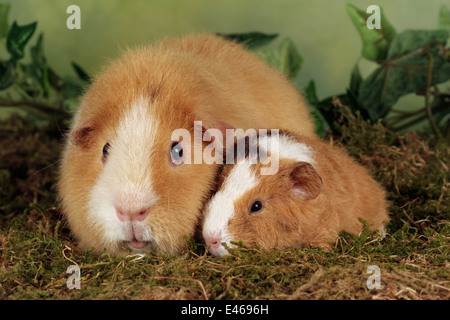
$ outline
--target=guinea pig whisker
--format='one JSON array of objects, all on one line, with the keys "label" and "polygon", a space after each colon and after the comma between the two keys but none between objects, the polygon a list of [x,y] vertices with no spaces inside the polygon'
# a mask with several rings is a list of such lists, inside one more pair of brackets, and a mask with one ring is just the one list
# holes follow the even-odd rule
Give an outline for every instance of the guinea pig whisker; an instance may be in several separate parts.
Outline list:
[{"label": "guinea pig whisker", "polygon": [[58,160],[45,167],[38,170],[30,175],[30,177],[34,176],[34,175],[39,173],[40,172],[44,170],[46,170],[55,165],[61,162],[63,160],[61,159]]}]

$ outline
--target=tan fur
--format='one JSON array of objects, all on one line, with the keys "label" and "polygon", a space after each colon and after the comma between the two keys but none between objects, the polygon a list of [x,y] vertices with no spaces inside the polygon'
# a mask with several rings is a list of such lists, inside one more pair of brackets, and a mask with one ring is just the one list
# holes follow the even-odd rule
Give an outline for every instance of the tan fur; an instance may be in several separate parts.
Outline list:
[{"label": "tan fur", "polygon": [[[312,148],[314,155],[314,165],[310,167],[315,169],[319,176],[309,170],[296,180],[293,177],[293,172],[298,165],[295,160],[281,159],[278,174],[262,176],[258,174],[261,164],[253,165],[252,169],[258,177],[259,181],[257,186],[244,194],[234,203],[235,213],[229,222],[228,229],[235,241],[242,240],[247,246],[257,246],[263,249],[306,246],[316,246],[329,247],[330,243],[335,241],[340,231],[344,230],[350,233],[357,234],[362,230],[362,224],[357,218],[361,218],[372,224],[371,229],[382,231],[384,224],[388,222],[387,203],[383,189],[371,177],[365,168],[358,164],[340,148],[332,146],[318,139],[302,138],[298,142],[303,142]],[[312,199],[307,195],[303,196],[296,195],[293,191],[294,186],[299,180],[305,183],[305,189],[316,198]],[[249,208],[256,199],[264,203],[264,207],[261,211],[249,214]],[[233,165],[226,165],[223,174],[225,179]],[[320,177],[323,183],[320,190]]]},{"label": "tan fur", "polygon": [[153,206],[146,222],[161,242],[160,247],[155,249],[171,253],[179,253],[185,246],[185,236],[192,236],[202,208],[215,185],[216,165],[183,165],[173,168],[169,162],[170,139],[173,130],[180,128],[192,129],[194,120],[202,120],[206,128],[218,122],[237,128],[284,128],[296,133],[313,136],[314,128],[304,101],[293,86],[278,72],[240,46],[213,35],[195,35],[180,39],[168,39],[157,45],[128,51],[119,59],[110,63],[95,79],[83,98],[80,108],[75,116],[63,156],[59,181],[59,191],[63,212],[73,233],[79,241],[80,248],[96,247],[95,253],[104,249],[113,254],[126,253],[115,243],[105,243],[101,241],[102,227],[91,225],[87,218],[89,214],[87,204],[90,193],[103,169],[101,158],[103,145],[114,135],[121,117],[136,99],[143,96],[149,100],[152,116],[160,122],[152,153],[155,160],[147,165],[153,169],[152,183],[160,200]]}]

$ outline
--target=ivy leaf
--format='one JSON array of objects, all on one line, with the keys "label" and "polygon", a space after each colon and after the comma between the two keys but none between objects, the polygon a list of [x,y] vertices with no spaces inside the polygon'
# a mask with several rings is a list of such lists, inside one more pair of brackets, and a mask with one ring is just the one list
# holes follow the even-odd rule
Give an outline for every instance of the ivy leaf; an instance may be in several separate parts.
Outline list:
[{"label": "ivy leaf", "polygon": [[315,133],[320,136],[325,136],[327,131],[329,128],[326,121],[319,110],[315,107],[310,111],[310,115],[313,121],[315,128]]},{"label": "ivy leaf", "polygon": [[226,38],[233,41],[236,41],[245,45],[250,49],[253,49],[267,44],[274,40],[279,34],[266,34],[258,32],[251,32],[249,33],[245,33],[225,34],[217,33],[217,34]]},{"label": "ivy leaf", "polygon": [[396,36],[396,31],[384,15],[380,7],[380,21],[381,29],[369,29],[367,26],[367,19],[372,15],[359,9],[355,6],[347,3],[346,7],[348,15],[356,28],[361,38],[363,46],[362,49],[362,56],[369,60],[378,62],[384,60],[388,51],[389,45],[394,37]]},{"label": "ivy leaf", "polygon": [[[444,30],[437,30],[433,31],[423,30],[407,30],[398,35],[393,41],[389,49],[386,60],[372,74],[362,81],[358,98],[362,103],[363,108],[370,114],[370,119],[376,119],[385,116],[401,96],[414,92],[424,92],[426,88],[430,58],[430,54],[432,59],[431,80],[431,85],[439,84],[450,79],[450,64],[442,54],[442,47],[445,47],[449,32]],[[430,47],[433,42],[436,45]],[[438,45],[439,42],[442,46]]]},{"label": "ivy leaf", "polygon": [[0,39],[2,39],[6,37],[8,33],[9,26],[8,21],[8,17],[10,8],[10,4],[0,4]]},{"label": "ivy leaf", "polygon": [[258,32],[251,32],[249,33],[224,34],[218,33],[216,34],[231,40],[236,41],[245,45],[250,49],[255,49],[254,52],[269,64],[280,71],[288,77],[292,79],[296,76],[300,69],[303,61],[294,44],[290,39],[286,38],[277,49],[260,49],[258,48],[269,43],[275,39],[279,34],[266,34]]},{"label": "ivy leaf", "polygon": [[41,66],[46,65],[46,59],[44,55],[43,48],[43,36],[42,32],[39,36],[35,46],[31,47],[30,50],[31,55],[32,63],[37,66]]},{"label": "ivy leaf", "polygon": [[281,62],[281,71],[289,78],[294,78],[298,73],[300,71],[303,60],[291,39],[287,38],[282,43],[279,48],[280,55],[281,59],[280,64]]},{"label": "ivy leaf", "polygon": [[91,79],[87,72],[79,65],[77,63],[73,62],[71,64],[78,77],[83,81],[87,83],[90,83],[91,81]]},{"label": "ivy leaf", "polygon": [[17,74],[15,70],[15,65],[12,61],[8,60],[9,61],[0,61],[0,90],[3,90],[11,86],[16,78]]},{"label": "ivy leaf", "polygon": [[287,37],[280,45],[276,50],[263,49],[256,51],[256,54],[272,66],[280,71],[287,77],[290,79],[294,78],[298,73],[301,67],[303,60],[292,41]]},{"label": "ivy leaf", "polygon": [[444,5],[443,4],[440,8],[439,12],[438,21],[438,29],[450,30],[450,10]]},{"label": "ivy leaf", "polygon": [[351,76],[349,90],[354,96],[358,96],[359,92],[359,88],[363,80],[362,76],[360,72],[358,64],[355,64],[355,65],[352,71]]},{"label": "ivy leaf", "polygon": [[31,58],[32,62],[30,66],[31,73],[35,78],[38,82],[42,89],[44,97],[47,97],[50,91],[49,70],[46,59],[44,55],[43,48],[43,35],[41,32],[35,46],[31,47],[30,50]]},{"label": "ivy leaf", "polygon": [[[433,31],[423,30],[407,30],[398,35],[392,43],[389,51],[387,56],[387,60],[389,60],[405,55],[414,51],[423,49],[425,46],[431,42],[440,42],[445,46],[449,32],[444,30],[437,30]],[[439,51],[437,46],[434,51]],[[423,53],[422,51],[418,53]]]},{"label": "ivy leaf", "polygon": [[319,110],[317,106],[319,102],[316,91],[316,88],[314,80],[311,80],[308,84],[304,89],[306,99],[311,106],[310,115],[314,123],[315,127],[315,131],[317,135],[322,136],[326,135],[326,130],[329,129],[329,125]]},{"label": "ivy leaf", "polygon": [[438,97],[434,97],[430,104],[432,110],[434,109],[437,111],[433,112],[434,119],[440,131],[444,133],[445,134],[443,135],[450,134],[450,106],[448,102],[442,97],[436,96]]},{"label": "ivy leaf", "polygon": [[18,26],[16,22],[14,22],[9,31],[7,38],[7,49],[10,54],[13,61],[16,61],[24,57],[24,50],[25,46],[32,36],[37,26],[37,22],[32,23],[28,25],[22,26]]},{"label": "ivy leaf", "polygon": [[313,106],[315,106],[317,105],[319,101],[317,97],[316,90],[315,82],[312,79],[308,84],[306,88],[304,90],[307,101]]}]

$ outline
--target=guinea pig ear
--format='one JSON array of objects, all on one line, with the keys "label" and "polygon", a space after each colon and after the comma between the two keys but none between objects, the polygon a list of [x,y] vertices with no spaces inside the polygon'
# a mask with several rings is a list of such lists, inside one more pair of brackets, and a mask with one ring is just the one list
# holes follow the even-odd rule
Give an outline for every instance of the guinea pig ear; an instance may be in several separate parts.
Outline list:
[{"label": "guinea pig ear", "polygon": [[[225,142],[226,132],[227,129],[234,129],[234,127],[233,127],[227,123],[222,121],[218,121],[198,120],[196,121],[201,121],[201,126],[203,137],[205,141],[211,141],[213,136],[214,138],[214,143],[219,146],[225,146]],[[220,136],[216,133],[220,133],[222,138],[221,142],[220,140],[216,140]],[[193,128],[197,128],[197,123]],[[215,132],[214,130],[219,130]]]},{"label": "guinea pig ear", "polygon": [[310,163],[304,162],[296,162],[293,167],[290,176],[290,178],[293,183],[292,187],[292,191],[295,195],[303,197],[308,200],[314,199],[318,197],[321,191],[323,182],[321,177]]},{"label": "guinea pig ear", "polygon": [[70,142],[74,145],[78,147],[84,148],[87,147],[92,139],[94,130],[95,130],[94,122],[92,121],[87,121],[77,128],[74,128],[70,134],[69,137]]}]

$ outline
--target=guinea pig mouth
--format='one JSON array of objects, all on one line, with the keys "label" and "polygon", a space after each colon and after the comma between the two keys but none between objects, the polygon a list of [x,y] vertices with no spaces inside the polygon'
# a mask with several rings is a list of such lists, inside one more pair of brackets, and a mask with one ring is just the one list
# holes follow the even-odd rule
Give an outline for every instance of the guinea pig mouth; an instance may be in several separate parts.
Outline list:
[{"label": "guinea pig mouth", "polygon": [[151,244],[151,242],[149,241],[140,241],[136,239],[132,239],[134,240],[124,242],[132,249],[137,250],[144,250],[148,248]]}]

